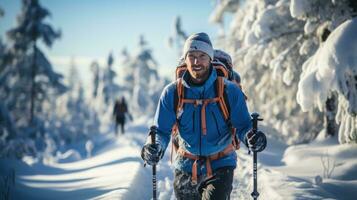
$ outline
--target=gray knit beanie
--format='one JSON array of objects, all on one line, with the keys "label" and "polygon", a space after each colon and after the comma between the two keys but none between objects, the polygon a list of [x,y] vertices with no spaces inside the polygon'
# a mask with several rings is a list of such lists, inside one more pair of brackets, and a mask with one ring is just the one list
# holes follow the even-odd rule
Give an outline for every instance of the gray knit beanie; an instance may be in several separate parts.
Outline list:
[{"label": "gray knit beanie", "polygon": [[200,32],[202,33],[197,33],[190,36],[186,41],[184,45],[183,52],[183,57],[186,58],[188,52],[193,51],[200,51],[207,54],[211,59],[212,61],[214,56],[214,51],[209,37],[206,33]]}]

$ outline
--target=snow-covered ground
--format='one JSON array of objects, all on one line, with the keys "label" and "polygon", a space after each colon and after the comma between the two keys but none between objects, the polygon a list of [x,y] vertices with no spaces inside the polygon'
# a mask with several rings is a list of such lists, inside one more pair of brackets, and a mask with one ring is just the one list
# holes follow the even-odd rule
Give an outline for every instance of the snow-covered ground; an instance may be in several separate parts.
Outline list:
[{"label": "snow-covered ground", "polygon": [[[342,199],[354,199],[357,195],[357,144],[348,144],[340,145],[337,138],[321,139],[308,144],[295,145],[289,147],[280,141],[277,136],[277,132],[269,128],[264,126],[260,128],[267,133],[268,141],[268,145],[264,152],[258,154],[259,165],[258,168],[258,189],[260,193],[260,199]],[[236,181],[239,180],[245,184],[248,193],[252,192],[252,158],[243,151],[239,152],[240,164],[237,170]],[[246,196],[241,196],[237,199],[246,199]],[[322,182],[319,181],[320,176],[322,178]]]},{"label": "snow-covered ground", "polygon": [[[150,199],[152,194],[151,180],[151,166],[144,167],[140,157],[140,149],[147,135],[147,126],[144,122],[129,125],[126,133],[117,137],[112,133],[105,135],[99,135],[95,141],[92,157],[70,162],[63,161],[46,165],[37,163],[30,165],[18,161],[1,159],[0,164],[2,179],[14,169],[15,173],[14,183],[9,181],[11,199],[131,199]],[[353,199],[357,194],[357,145],[339,145],[336,138],[327,139],[316,141],[310,144],[305,144],[287,147],[284,143],[279,141],[276,131],[266,126],[261,127],[268,135],[268,145],[266,150],[258,155],[259,162],[258,167],[258,190],[260,194],[259,199]],[[239,152],[238,167],[235,172],[234,187],[231,199],[249,199],[252,191],[252,155],[247,154],[247,149],[243,147]],[[174,199],[172,187],[173,174],[169,159],[170,153],[169,148],[157,169],[159,199]],[[325,178],[323,164],[329,165],[330,178]],[[316,176],[322,177],[322,182],[316,182]]]},{"label": "snow-covered ground", "polygon": [[150,199],[151,177],[151,173],[149,168],[144,168],[140,156],[140,147],[144,142],[146,127],[142,125],[137,126],[133,125],[128,129],[126,134],[115,137],[113,133],[106,135],[98,135],[95,142],[92,157],[73,162],[67,162],[55,163],[48,166],[41,164],[34,164],[31,166],[15,160],[0,160],[1,174],[8,172],[14,169],[16,174],[15,183],[11,192],[12,199],[114,199]]},{"label": "snow-covered ground", "polygon": [[[215,38],[210,35],[215,47],[226,51],[233,57],[235,69],[242,75],[242,85],[249,99],[248,105],[261,113],[269,124],[261,126],[268,138],[267,150],[259,154],[258,177],[260,199],[357,199],[357,86],[357,28],[356,5],[351,1],[263,0],[239,1],[219,0],[210,20],[220,25],[221,33]],[[159,76],[162,70],[157,67],[161,61],[155,59],[148,41],[141,35],[137,53],[132,54],[124,49],[118,63],[113,64],[115,52],[99,64],[95,61],[91,64],[90,83],[82,85],[73,60],[65,88],[62,75],[55,72],[41,49],[46,46],[50,47],[59,36],[52,26],[43,21],[51,12],[35,1],[24,1],[15,26],[7,32],[8,41],[0,42],[0,162],[0,199],[151,199],[151,166],[145,168],[139,154],[146,137],[149,120],[144,117],[129,125],[127,133],[116,137],[111,126],[107,132],[107,124],[112,118],[112,101],[119,97],[112,94],[119,94],[131,99],[129,109],[134,118],[153,113],[162,89],[169,81]],[[231,199],[251,199],[252,185],[252,157],[243,146],[238,153],[238,166],[235,172],[234,187]],[[169,149],[157,168],[159,199],[174,199],[172,184],[173,177]],[[337,122],[338,137],[323,139],[325,125],[323,117],[329,122]],[[174,35],[185,40],[187,31],[182,30],[180,18],[176,17]],[[5,157],[21,157],[28,154],[36,154],[37,158],[25,157],[21,161],[5,159]],[[34,43],[27,38],[35,39],[39,44],[36,51],[17,51],[31,49]],[[181,42],[172,37],[171,41],[181,49]],[[35,120],[29,120],[31,107],[35,112]],[[28,70],[37,64],[35,76]],[[313,141],[309,144],[291,145],[303,141]],[[319,130],[321,139],[313,140]],[[112,70],[121,66],[118,75]],[[231,20],[230,26],[226,31],[225,24]],[[0,15],[8,13],[0,7]],[[33,31],[37,27],[48,27]],[[39,99],[34,102],[33,94]],[[27,62],[30,56],[34,62]],[[228,21],[223,18],[230,15]],[[65,35],[71,35],[68,29]],[[56,156],[50,157],[54,151]],[[40,44],[43,38],[45,43]]]}]

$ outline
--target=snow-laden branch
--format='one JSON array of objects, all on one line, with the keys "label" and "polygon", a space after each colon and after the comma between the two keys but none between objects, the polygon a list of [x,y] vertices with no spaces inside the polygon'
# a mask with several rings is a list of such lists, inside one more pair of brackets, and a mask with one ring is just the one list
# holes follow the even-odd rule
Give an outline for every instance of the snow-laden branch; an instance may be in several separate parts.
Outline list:
[{"label": "snow-laden branch", "polygon": [[339,122],[345,123],[347,119],[354,125],[343,126],[338,133],[346,135],[342,141],[340,137],[340,142],[356,141],[355,124],[356,120],[350,119],[355,117],[357,113],[357,45],[357,39],[355,35],[357,31],[357,17],[344,23],[331,33],[331,34],[325,43],[321,45],[317,52],[306,61],[303,66],[303,72],[299,84],[297,96],[297,101],[301,106],[304,111],[311,110],[316,104],[320,110],[324,110],[324,106],[326,101],[329,96],[330,92],[335,91],[338,93],[340,101],[338,109]]}]

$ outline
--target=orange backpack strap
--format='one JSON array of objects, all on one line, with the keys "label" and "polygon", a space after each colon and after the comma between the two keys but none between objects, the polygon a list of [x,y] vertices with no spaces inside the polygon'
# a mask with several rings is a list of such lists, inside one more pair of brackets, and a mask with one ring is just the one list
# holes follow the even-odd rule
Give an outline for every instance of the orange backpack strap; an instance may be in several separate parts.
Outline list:
[{"label": "orange backpack strap", "polygon": [[224,82],[224,78],[219,76],[218,78],[217,76],[217,82],[216,86],[217,90],[217,95],[219,99],[219,104],[223,115],[225,120],[228,120],[230,118],[230,114],[227,108],[226,102],[224,96],[224,88],[225,90]]},{"label": "orange backpack strap", "polygon": [[183,82],[182,78],[179,78],[177,81],[176,87],[178,100],[176,108],[174,108],[176,113],[176,117],[177,119],[179,115],[180,116],[181,113],[184,105],[183,98],[184,100],[184,89]]},{"label": "orange backpack strap", "polygon": [[220,64],[214,64],[213,66],[216,70],[219,76],[219,77],[223,77],[228,79],[228,72],[226,68]]},{"label": "orange backpack strap", "polygon": [[186,70],[187,70],[187,67],[185,63],[184,65],[183,65],[176,67],[175,78],[177,80],[181,78]]}]

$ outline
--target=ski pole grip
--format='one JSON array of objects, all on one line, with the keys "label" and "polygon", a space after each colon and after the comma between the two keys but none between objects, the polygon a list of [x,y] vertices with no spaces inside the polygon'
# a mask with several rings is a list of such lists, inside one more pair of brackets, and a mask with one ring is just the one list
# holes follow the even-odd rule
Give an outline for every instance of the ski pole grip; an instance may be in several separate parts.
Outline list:
[{"label": "ski pole grip", "polygon": [[251,115],[253,124],[253,131],[255,134],[258,129],[258,121],[263,121],[263,119],[258,117],[260,116],[259,113],[255,112],[254,111]]},{"label": "ski pole grip", "polygon": [[150,129],[151,143],[154,144],[155,144],[156,140],[155,142],[156,138],[157,128],[156,126],[151,126]]}]

